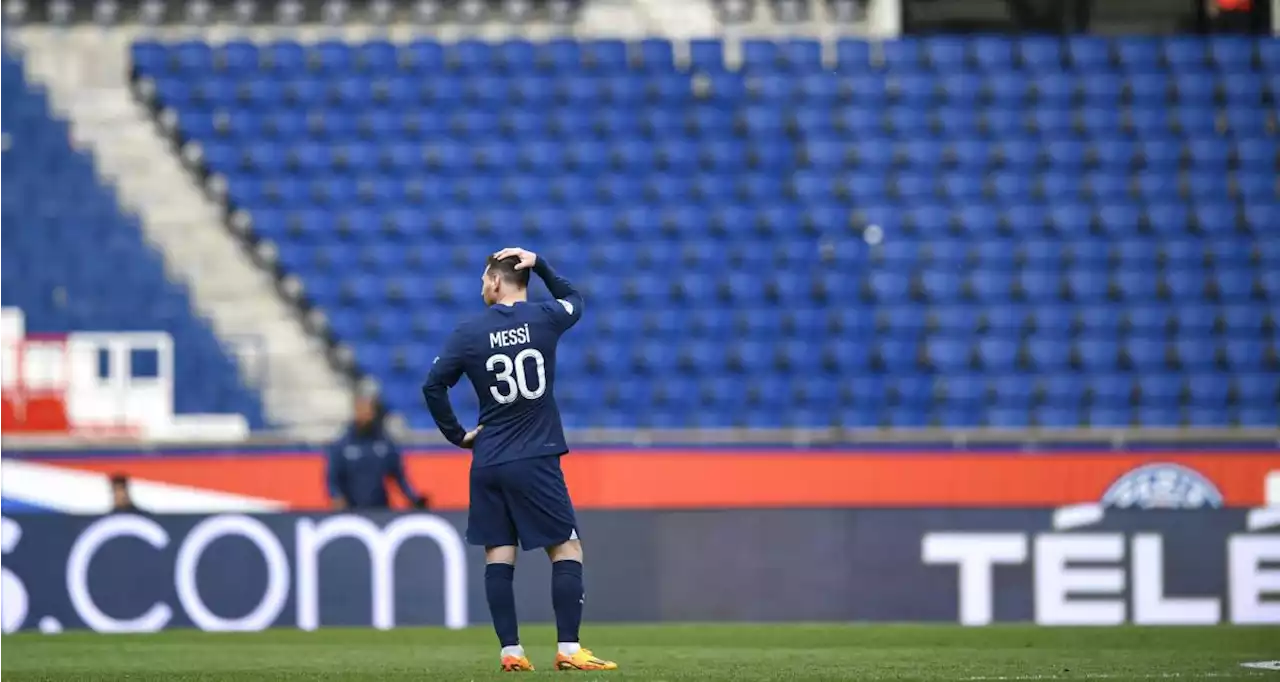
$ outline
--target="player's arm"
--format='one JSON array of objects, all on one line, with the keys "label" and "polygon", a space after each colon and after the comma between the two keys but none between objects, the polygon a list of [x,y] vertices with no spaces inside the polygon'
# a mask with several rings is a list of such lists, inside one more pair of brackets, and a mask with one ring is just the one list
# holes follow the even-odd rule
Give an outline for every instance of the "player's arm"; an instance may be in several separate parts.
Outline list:
[{"label": "player's arm", "polygon": [[470,448],[482,426],[468,432],[460,424],[448,398],[448,390],[456,385],[464,372],[465,345],[459,332],[455,331],[441,355],[435,359],[422,390],[429,411],[442,435],[451,443],[463,448]]},{"label": "player's arm", "polygon": [[408,479],[403,463],[402,454],[398,446],[393,443],[388,442],[389,451],[387,456],[390,472],[402,494],[407,498],[415,508],[426,508],[426,498],[415,489]]},{"label": "player's arm", "polygon": [[440,432],[452,444],[460,446],[467,432],[459,422],[448,398],[448,390],[457,384],[464,372],[464,346],[459,333],[455,331],[447,343],[444,350],[434,361],[422,390],[426,404]]},{"label": "player's arm", "polygon": [[499,259],[515,256],[521,259],[516,269],[531,268],[543,281],[552,295],[557,301],[553,304],[543,306],[562,329],[569,329],[581,319],[584,301],[580,292],[573,286],[571,282],[556,272],[545,259],[530,251],[515,247],[503,249],[494,256]]},{"label": "player's arm", "polygon": [[581,318],[583,310],[583,297],[569,281],[560,275],[543,258],[537,256],[532,271],[543,280],[556,302],[547,306],[553,316],[563,329],[568,329],[577,323]]},{"label": "player's arm", "polygon": [[345,508],[347,503],[343,490],[344,478],[344,461],[342,455],[342,440],[330,446],[327,453],[326,476],[327,487],[332,506],[339,509]]}]

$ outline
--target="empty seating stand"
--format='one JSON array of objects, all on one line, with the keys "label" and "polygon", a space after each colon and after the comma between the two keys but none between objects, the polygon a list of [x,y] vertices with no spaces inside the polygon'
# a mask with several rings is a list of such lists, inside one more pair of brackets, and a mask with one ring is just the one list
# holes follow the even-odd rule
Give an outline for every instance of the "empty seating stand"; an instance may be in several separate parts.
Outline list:
[{"label": "empty seating stand", "polygon": [[235,365],[205,322],[193,316],[185,288],[166,279],[161,256],[144,244],[136,218],[123,215],[114,195],[96,181],[92,158],[71,148],[66,124],[51,117],[43,92],[26,84],[20,63],[6,55],[3,60],[3,115],[4,149],[3,220],[6,227],[3,252],[3,305],[23,309],[28,333],[66,333],[76,331],[167,331],[174,337],[174,407],[178,413],[240,413],[256,428],[265,425],[258,396],[242,384]]},{"label": "empty seating stand", "polygon": [[582,325],[564,339],[558,395],[570,426],[636,427],[1276,426],[1280,384],[1275,330],[1280,310],[1280,203],[1277,196],[1277,100],[1280,96],[1280,42],[1270,38],[938,37],[872,43],[842,40],[830,56],[809,40],[746,41],[739,64],[728,64],[720,41],[693,41],[682,64],[668,41],[270,43],[139,43],[133,48],[137,74],[155,82],[158,105],[178,112],[182,137],[200,143],[209,171],[227,177],[229,202],[252,215],[254,236],[278,244],[282,269],[301,278],[311,303],[325,310],[362,370],[380,379],[393,406],[419,426],[428,426],[417,387],[451,325],[478,306],[477,277],[488,252],[511,243],[538,249],[584,287],[591,307]]}]

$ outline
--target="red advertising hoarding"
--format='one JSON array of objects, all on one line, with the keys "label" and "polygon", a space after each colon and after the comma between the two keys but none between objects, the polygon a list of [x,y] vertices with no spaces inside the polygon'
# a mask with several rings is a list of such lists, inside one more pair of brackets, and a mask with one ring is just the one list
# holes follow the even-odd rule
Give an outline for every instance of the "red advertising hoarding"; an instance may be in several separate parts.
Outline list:
[{"label": "red advertising hoarding", "polygon": [[[1109,490],[1157,485],[1160,476],[1191,480],[1224,507],[1254,507],[1268,504],[1267,486],[1280,484],[1280,451],[1191,452],[1135,452],[965,453],[930,451],[861,452],[857,451],[623,449],[581,451],[565,457],[564,467],[578,507],[585,509],[658,509],[820,507],[1044,507],[1101,501]],[[326,508],[323,455],[315,452],[291,453],[217,454],[48,459],[44,464],[103,473],[123,473],[141,479],[277,500],[294,509]],[[405,458],[411,481],[430,495],[439,510],[463,509],[467,506],[469,457],[466,453],[411,453]]]}]

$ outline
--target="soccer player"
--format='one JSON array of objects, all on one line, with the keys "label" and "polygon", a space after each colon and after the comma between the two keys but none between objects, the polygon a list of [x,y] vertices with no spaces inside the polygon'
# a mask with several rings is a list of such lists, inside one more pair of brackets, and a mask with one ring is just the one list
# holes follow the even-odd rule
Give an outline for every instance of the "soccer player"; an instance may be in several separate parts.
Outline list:
[{"label": "soccer player", "polygon": [[[494,626],[501,645],[501,670],[508,671],[534,670],[520,643],[512,582],[518,544],[526,550],[544,548],[552,562],[552,594],[558,637],[557,668],[563,670],[616,670],[617,664],[596,657],[578,643],[583,604],[583,556],[573,508],[559,462],[568,449],[553,391],[558,338],[582,318],[583,297],[536,254],[519,248],[506,248],[489,257],[482,278],[482,297],[488,309],[461,324],[448,339],[442,353],[436,358],[422,391],[439,431],[453,444],[473,450],[467,542],[486,547],[485,591]],[[446,394],[466,373],[480,401],[479,426],[468,432],[459,423]],[[530,304],[527,289],[531,272],[538,274],[556,300]]]}]

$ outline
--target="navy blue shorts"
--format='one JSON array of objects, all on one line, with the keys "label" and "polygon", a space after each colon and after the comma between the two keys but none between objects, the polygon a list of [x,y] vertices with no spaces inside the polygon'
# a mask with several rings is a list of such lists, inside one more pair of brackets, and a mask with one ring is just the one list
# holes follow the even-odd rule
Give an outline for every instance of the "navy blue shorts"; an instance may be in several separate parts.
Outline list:
[{"label": "navy blue shorts", "polygon": [[570,498],[557,455],[523,459],[472,469],[470,475],[470,505],[466,541],[472,545],[492,546],[520,545],[526,550],[555,546],[577,537],[575,512]]}]

